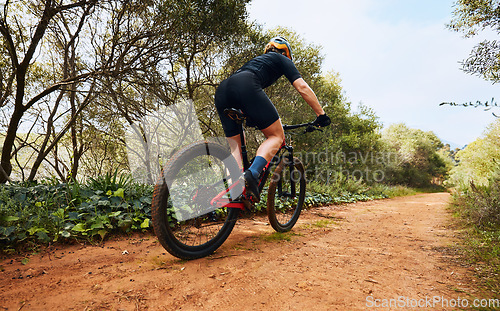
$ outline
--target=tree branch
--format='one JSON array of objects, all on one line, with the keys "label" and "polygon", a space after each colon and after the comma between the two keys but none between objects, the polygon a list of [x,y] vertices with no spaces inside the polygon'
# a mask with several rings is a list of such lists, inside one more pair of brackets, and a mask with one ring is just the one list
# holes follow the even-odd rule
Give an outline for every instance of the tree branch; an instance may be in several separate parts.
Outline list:
[{"label": "tree branch", "polygon": [[[8,52],[11,59],[12,65],[15,70],[19,67],[19,62],[17,56],[15,45],[9,28],[6,22],[6,12],[5,13],[4,16],[0,18],[0,32],[5,39]],[[5,7],[7,7],[8,3],[6,3]]]},{"label": "tree branch", "polygon": [[60,87],[73,84],[82,81],[95,74],[95,72],[91,73],[88,73],[79,75],[75,77],[67,79],[58,83],[54,84],[40,93],[36,96],[31,99],[24,107],[24,111],[28,109],[32,106],[38,101],[44,97],[59,89]]}]

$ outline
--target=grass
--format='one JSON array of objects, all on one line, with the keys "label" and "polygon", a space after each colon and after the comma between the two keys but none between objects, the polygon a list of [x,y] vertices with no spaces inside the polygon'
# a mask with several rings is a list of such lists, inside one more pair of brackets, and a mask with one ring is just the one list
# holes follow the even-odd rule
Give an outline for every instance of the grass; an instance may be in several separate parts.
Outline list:
[{"label": "grass", "polygon": [[270,234],[266,234],[262,236],[262,239],[269,242],[291,241],[293,236],[299,236],[301,235],[293,232],[283,232],[285,233],[279,232],[274,232]]},{"label": "grass", "polygon": [[336,224],[336,222],[335,220],[327,219],[322,219],[310,224],[306,224],[302,227],[307,228],[328,228],[330,225],[335,224]]},{"label": "grass", "polygon": [[484,289],[497,295],[497,297],[500,293],[500,230],[490,231],[481,230],[475,227],[472,227],[467,230],[466,237],[464,241],[464,250],[465,248],[467,258],[474,267],[477,275],[481,281]]},{"label": "grass", "polygon": [[441,186],[432,186],[421,188],[409,187],[401,185],[395,185],[393,186],[381,184],[372,185],[366,194],[371,194],[378,195],[382,194],[389,198],[408,196],[425,193],[432,193],[445,192],[448,190]]},{"label": "grass", "polygon": [[388,198],[400,197],[405,196],[409,196],[417,194],[419,192],[415,189],[404,186],[399,185],[395,186],[377,185],[372,189],[369,189],[372,191],[376,193],[381,193],[385,194]]},{"label": "grass", "polygon": [[485,292],[486,296],[491,296],[498,298],[500,294],[500,186],[500,178],[491,181],[490,185],[482,187],[476,187],[472,182],[470,188],[454,192],[452,208],[458,223],[463,229],[463,248],[466,260],[475,268],[476,274],[480,281],[480,291]]},{"label": "grass", "polygon": [[313,225],[314,227],[321,228],[325,228],[334,223],[334,221],[332,220],[317,220]]}]

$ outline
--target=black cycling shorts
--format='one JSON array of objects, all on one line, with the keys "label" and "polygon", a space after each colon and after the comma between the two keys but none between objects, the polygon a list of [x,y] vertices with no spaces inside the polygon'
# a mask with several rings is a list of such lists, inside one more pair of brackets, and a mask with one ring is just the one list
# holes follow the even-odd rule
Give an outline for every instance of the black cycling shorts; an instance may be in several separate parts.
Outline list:
[{"label": "black cycling shorts", "polygon": [[237,123],[224,114],[224,109],[229,108],[241,109],[247,118],[247,125],[251,126],[255,126],[261,130],[266,128],[279,119],[278,113],[275,107],[263,90],[258,77],[253,72],[247,71],[242,71],[236,73],[221,83],[218,88],[215,95],[215,103],[226,137],[231,137],[239,134],[239,127]]}]

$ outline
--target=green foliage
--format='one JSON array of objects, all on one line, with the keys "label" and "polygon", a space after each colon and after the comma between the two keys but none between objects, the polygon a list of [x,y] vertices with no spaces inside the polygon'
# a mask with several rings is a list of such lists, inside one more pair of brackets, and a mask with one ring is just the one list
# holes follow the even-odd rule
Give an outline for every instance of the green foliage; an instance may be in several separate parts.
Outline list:
[{"label": "green foliage", "polygon": [[[307,208],[311,207],[322,206],[333,203],[332,197],[328,194],[319,192],[317,192],[313,191],[308,191],[307,190],[303,208]],[[260,203],[255,204],[255,212],[262,212],[266,211],[267,205],[267,200],[261,199]],[[280,210],[282,206],[279,204],[293,204],[289,201],[283,202],[276,200],[275,205],[276,203],[276,209]],[[262,190],[261,198],[267,198],[267,187]],[[296,200],[293,202],[296,203]]]},{"label": "green foliage", "polygon": [[335,223],[335,221],[334,220],[326,219],[322,219],[324,220],[319,220],[312,224],[313,227],[322,228],[326,228],[330,226],[330,225]]},{"label": "green foliage", "polygon": [[401,184],[416,187],[424,187],[430,185],[433,177],[438,177],[443,178],[447,172],[445,163],[442,157],[437,154],[438,150],[443,147],[442,142],[438,139],[434,133],[410,128],[403,124],[395,124],[388,127],[382,134],[382,140],[386,147],[386,153],[391,155],[390,160],[385,164],[386,182],[394,184]]},{"label": "green foliage", "polygon": [[324,201],[328,204],[355,203],[353,202],[364,201],[387,198],[387,195],[383,191],[378,191],[367,186],[363,183],[359,181],[354,181],[351,179],[346,179],[346,184],[345,186],[326,184],[318,182],[312,182],[308,184],[308,188],[311,192],[320,194]]},{"label": "green foliage", "polygon": [[48,235],[52,231],[54,240],[60,235],[65,235],[66,230],[60,215],[65,213],[63,208],[57,208],[60,206],[68,206],[71,201],[67,196],[67,192],[64,186],[57,186],[37,185],[29,187],[24,187],[21,185],[11,185],[9,186],[3,186],[0,190],[0,241],[10,243],[21,241],[28,239],[35,239],[44,242],[48,242],[52,240]]},{"label": "green foliage", "polygon": [[469,228],[467,238],[465,241],[466,251],[469,258],[475,266],[475,271],[480,278],[485,287],[493,293],[497,294],[500,290],[500,230],[482,230],[475,228]]},{"label": "green foliage", "polygon": [[329,195],[325,193],[315,192],[308,191],[307,193],[306,191],[306,196],[304,202],[304,208],[308,208],[312,207],[328,205],[333,203],[333,198]]},{"label": "green foliage", "polygon": [[383,179],[381,168],[382,158],[382,146],[378,132],[379,126],[377,118],[369,108],[361,106],[359,112],[355,113],[346,110],[344,116],[341,109],[334,108],[325,110],[333,117],[334,126],[323,133],[317,133],[309,142],[305,142],[304,150],[306,151],[304,160],[309,174],[313,174],[315,180],[343,188],[351,192],[358,192],[356,188],[379,182]]},{"label": "green foliage", "polygon": [[487,129],[484,135],[480,138],[468,145],[462,150],[455,155],[455,159],[458,161],[458,165],[451,170],[450,176],[447,181],[448,186],[456,187],[460,191],[469,189],[471,180],[475,185],[482,186],[488,185],[494,174],[500,170],[500,120],[495,120]]},{"label": "green foliage", "polygon": [[442,182],[443,181],[444,181],[448,178],[451,171],[457,164],[456,155],[460,149],[458,148],[454,149],[456,150],[451,150],[450,146],[451,145],[447,144],[441,148],[437,151],[437,155],[444,164],[445,175],[444,173],[443,178]]},{"label": "green foliage", "polygon": [[500,170],[490,181],[486,186],[476,186],[472,181],[469,188],[453,194],[455,210],[460,217],[466,229],[465,231],[467,235],[464,241],[470,259],[476,266],[476,271],[488,289],[497,294],[500,289],[500,193]]},{"label": "green foliage", "polygon": [[481,229],[485,229],[500,230],[500,171],[498,171],[494,177],[492,177],[487,185],[477,185],[471,181],[469,187],[460,191],[455,192],[455,203],[461,207],[461,214],[474,225]]},{"label": "green foliage", "polygon": [[112,173],[107,173],[103,176],[99,176],[95,178],[89,178],[88,186],[90,189],[104,191],[102,192],[112,191],[116,191],[121,188],[127,188],[132,185],[132,176],[125,174],[118,175],[118,171],[117,169]]},{"label": "green foliage", "polygon": [[414,188],[409,188],[405,186],[401,185],[397,185],[393,186],[382,184],[376,184],[369,187],[371,188],[367,190],[367,194],[371,194],[375,195],[384,196],[388,198],[392,198],[397,197],[413,195],[417,194],[419,192]]},{"label": "green foliage", "polygon": [[[500,34],[500,3],[497,1],[475,0],[458,0],[455,4],[454,17],[448,27],[455,31],[464,33],[466,37],[471,37],[483,30],[488,28],[496,32],[497,35]],[[462,64],[462,69],[467,73],[479,75],[484,79],[496,82],[500,82],[500,43],[495,40],[485,40],[474,47],[468,58]]]},{"label": "green foliage", "polygon": [[464,241],[470,259],[476,266],[476,270],[484,284],[494,292],[498,293],[500,281],[500,187],[500,139],[500,120],[496,120],[488,128],[484,135],[456,154],[457,165],[452,170],[446,185],[454,187],[453,201],[455,210],[465,227],[466,236]]},{"label": "green foliage", "polygon": [[27,242],[45,243],[74,238],[85,238],[92,239],[97,236],[103,239],[109,232],[127,232],[148,229],[150,216],[152,187],[130,183],[129,177],[122,175],[118,177],[116,175],[103,177],[100,184],[97,179],[84,186],[76,183],[51,185],[47,184],[24,185],[18,184],[2,185],[0,189],[0,248]]}]

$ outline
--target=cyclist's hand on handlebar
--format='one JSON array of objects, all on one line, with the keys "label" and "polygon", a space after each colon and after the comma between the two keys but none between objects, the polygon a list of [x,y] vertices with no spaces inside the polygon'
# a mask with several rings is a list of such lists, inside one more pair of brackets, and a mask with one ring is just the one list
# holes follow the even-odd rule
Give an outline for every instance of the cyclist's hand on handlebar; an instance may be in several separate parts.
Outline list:
[{"label": "cyclist's hand on handlebar", "polygon": [[331,124],[331,119],[325,114],[321,115],[319,115],[313,122],[312,124],[317,127],[325,127]]}]

